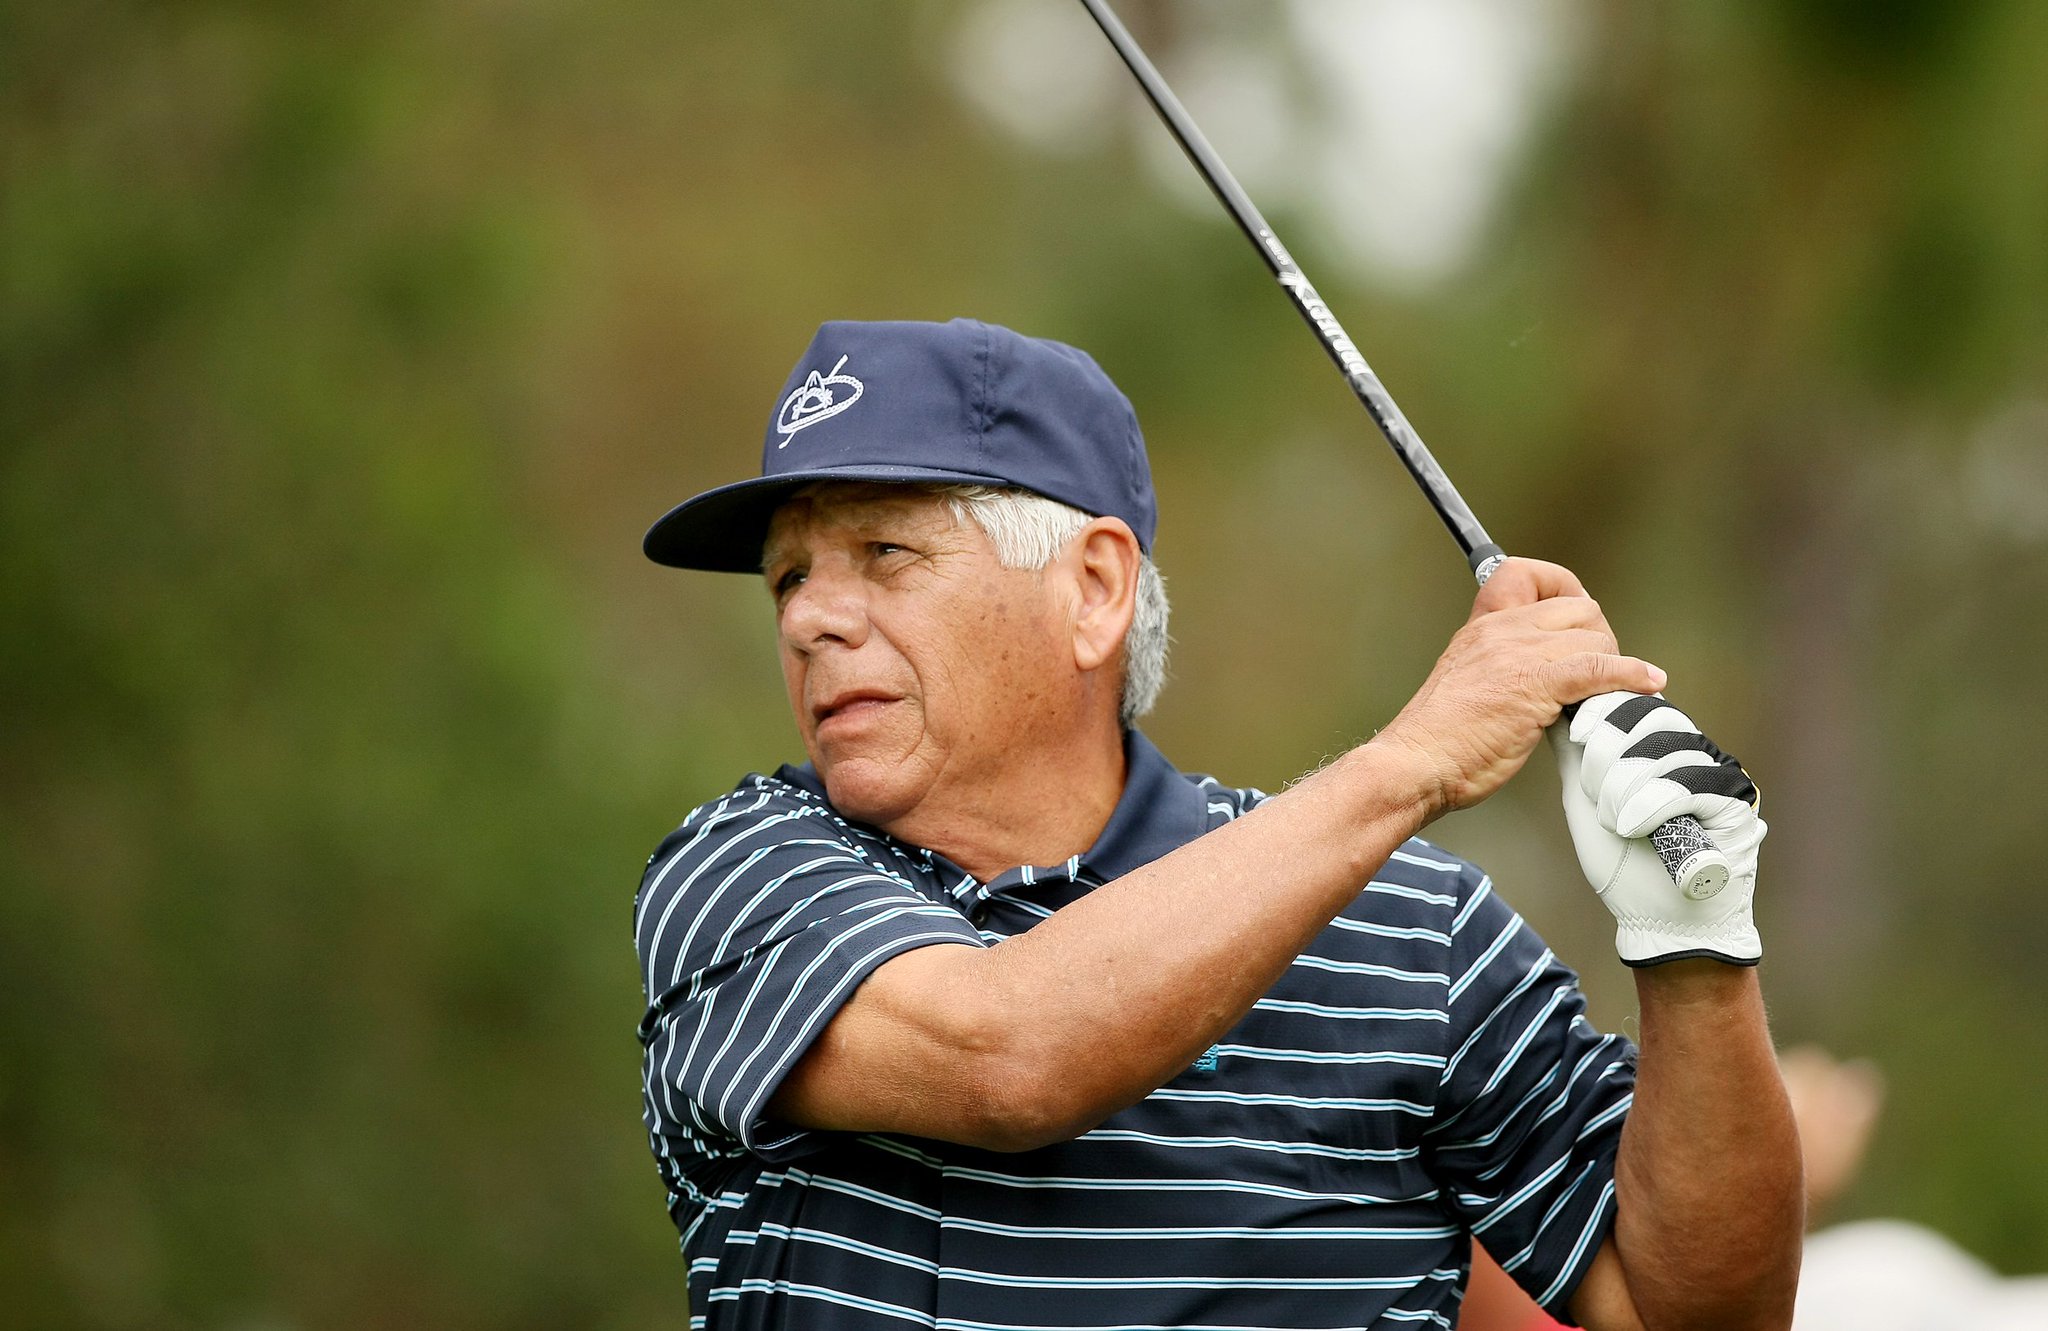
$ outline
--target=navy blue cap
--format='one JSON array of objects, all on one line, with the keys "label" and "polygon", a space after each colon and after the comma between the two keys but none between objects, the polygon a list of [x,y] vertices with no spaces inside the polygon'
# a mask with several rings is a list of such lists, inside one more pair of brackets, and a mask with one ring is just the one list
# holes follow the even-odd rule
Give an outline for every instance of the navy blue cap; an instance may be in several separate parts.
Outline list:
[{"label": "navy blue cap", "polygon": [[1130,402],[1089,356],[1073,347],[972,320],[947,322],[829,322],[822,326],[788,380],[765,436],[760,476],[707,491],[675,507],[649,528],[642,546],[649,558],[664,565],[713,571],[756,572],[774,509],[799,488],[822,481],[961,483],[1027,489],[1093,514],[1124,519],[1149,554],[1156,528],[1156,506],[1142,437]]}]

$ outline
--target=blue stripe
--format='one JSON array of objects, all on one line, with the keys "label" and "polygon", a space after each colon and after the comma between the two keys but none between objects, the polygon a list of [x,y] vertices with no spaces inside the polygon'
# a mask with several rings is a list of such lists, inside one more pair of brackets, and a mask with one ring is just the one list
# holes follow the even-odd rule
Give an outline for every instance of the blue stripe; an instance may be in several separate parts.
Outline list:
[{"label": "blue stripe", "polygon": [[[1391,1277],[1309,1277],[1287,1278],[1227,1277],[1105,1277],[1004,1275],[948,1266],[940,1271],[943,1278],[1011,1288],[1065,1289],[1080,1291],[1119,1290],[1228,1290],[1253,1289],[1320,1291],[1348,1291],[1410,1288],[1417,1278],[1411,1274]],[[1462,1274],[1457,1271],[1430,1272],[1430,1279],[1456,1279]]]},{"label": "blue stripe", "polygon": [[1451,944],[1450,934],[1442,930],[1422,927],[1398,927],[1370,921],[1354,920],[1340,916],[1332,921],[1332,926],[1337,929],[1397,940],[1425,940],[1447,947]]},{"label": "blue stripe", "polygon": [[1556,1279],[1537,1300],[1543,1307],[1553,1308],[1569,1283],[1574,1281],[1583,1273],[1584,1265],[1590,1259],[1594,1236],[1603,1234],[1612,1217],[1615,1195],[1615,1182],[1610,1176],[1604,1183],[1593,1213],[1577,1236]]},{"label": "blue stripe", "polygon": [[1414,1241],[1451,1238],[1460,1231],[1453,1226],[1311,1227],[1280,1229],[1249,1226],[1040,1226],[948,1217],[942,1222],[942,1229],[1033,1239],[1137,1240],[1166,1240],[1185,1241],[1209,1239],[1288,1241]]},{"label": "blue stripe", "polygon": [[1357,1112],[1387,1111],[1426,1116],[1433,1111],[1429,1104],[1392,1098],[1310,1097],[1277,1093],[1253,1093],[1200,1089],[1163,1088],[1147,1098],[1154,1101],[1199,1103],[1206,1102],[1254,1106],[1271,1105],[1316,1111]]},{"label": "blue stripe", "polygon": [[1504,952],[1522,927],[1519,920],[1512,920],[1506,924],[1487,950],[1450,988],[1447,1003],[1454,1005],[1471,984],[1482,975],[1491,963]]},{"label": "blue stripe", "polygon": [[1098,1128],[1083,1135],[1081,1141],[1109,1142],[1114,1141],[1135,1142],[1172,1148],[1191,1149],[1235,1148],[1356,1161],[1389,1161],[1411,1159],[1420,1154],[1417,1147],[1382,1149],[1341,1147],[1304,1142],[1286,1142],[1224,1136],[1172,1136],[1128,1130]]},{"label": "blue stripe", "polygon": [[949,1167],[947,1176],[1024,1190],[1060,1190],[1138,1193],[1222,1192],[1359,1205],[1375,1205],[1428,1200],[1438,1195],[1435,1189],[1407,1195],[1376,1195],[1315,1190],[1224,1178],[1148,1178],[1140,1179],[1024,1176],[966,1167]]},{"label": "blue stripe", "polygon": [[1431,1068],[1442,1068],[1444,1061],[1441,1055],[1367,1051],[1344,1051],[1336,1052],[1273,1048],[1236,1044],[1217,1044],[1215,1049],[1222,1055],[1265,1061],[1349,1065],[1393,1064]]},{"label": "blue stripe", "polygon": [[938,1272],[938,1264],[929,1260],[907,1255],[866,1242],[810,1228],[763,1223],[756,1231],[732,1230],[725,1240],[730,1243],[752,1243],[760,1233],[788,1241],[809,1243],[850,1252],[926,1272]]},{"label": "blue stripe", "polygon": [[1430,985],[1444,985],[1448,977],[1440,971],[1415,971],[1371,963],[1342,961],[1325,958],[1312,954],[1302,954],[1291,964],[1291,968],[1304,968],[1338,973],[1379,977],[1403,982]]},{"label": "blue stripe", "polygon": [[818,1286],[781,1280],[745,1279],[736,1287],[714,1287],[709,1295],[712,1302],[735,1301],[744,1293],[787,1295],[880,1314],[921,1326],[936,1327],[936,1321],[930,1314],[879,1300],[827,1289]]},{"label": "blue stripe", "polygon": [[1351,1021],[1381,1020],[1394,1021],[1420,1021],[1448,1024],[1448,1015],[1433,1008],[1347,1007],[1298,1001],[1263,998],[1254,1003],[1255,1010],[1286,1012]]}]

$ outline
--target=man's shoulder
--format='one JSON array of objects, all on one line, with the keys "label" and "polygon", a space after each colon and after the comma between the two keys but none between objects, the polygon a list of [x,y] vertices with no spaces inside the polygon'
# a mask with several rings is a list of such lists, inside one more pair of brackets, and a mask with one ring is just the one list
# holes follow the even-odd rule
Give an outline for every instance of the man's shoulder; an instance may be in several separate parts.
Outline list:
[{"label": "man's shoulder", "polygon": [[787,840],[830,839],[853,849],[880,837],[845,820],[820,793],[806,786],[800,771],[785,766],[773,774],[749,773],[729,791],[697,805],[662,840],[648,860],[649,869],[680,853],[711,855],[739,841],[759,844]]},{"label": "man's shoulder", "polygon": [[798,770],[785,766],[770,774],[752,772],[741,778],[729,791],[706,800],[689,810],[678,827],[678,833],[719,820],[758,817],[831,815],[829,803],[819,794],[805,785]]},{"label": "man's shoulder", "polygon": [[1177,774],[1201,793],[1207,805],[1211,827],[1233,819],[1249,811],[1270,798],[1268,793],[1256,787],[1234,787],[1209,774],[1181,772]]},{"label": "man's shoulder", "polygon": [[784,766],[772,774],[750,773],[725,794],[698,804],[659,844],[644,864],[639,898],[641,911],[652,898],[685,892],[695,884],[732,882],[770,884],[821,874],[856,872],[863,881],[884,879],[912,888],[923,889],[938,878],[929,854],[898,842],[876,829],[849,820],[831,805],[806,769]]},{"label": "man's shoulder", "polygon": [[[1416,835],[1394,851],[1380,871],[1374,875],[1375,880],[1392,882],[1451,897],[1465,897],[1491,880],[1477,864]],[[1232,787],[1212,775],[1182,772],[1183,779],[1200,790],[1207,803],[1212,828],[1248,812],[1273,797],[1258,787]]]}]

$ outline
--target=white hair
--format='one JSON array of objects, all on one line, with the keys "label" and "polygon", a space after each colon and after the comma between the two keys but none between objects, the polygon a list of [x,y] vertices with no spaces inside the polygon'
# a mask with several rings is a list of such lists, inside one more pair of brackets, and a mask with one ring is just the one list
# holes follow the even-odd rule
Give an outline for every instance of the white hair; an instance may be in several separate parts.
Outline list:
[{"label": "white hair", "polygon": [[[1093,517],[1082,510],[1029,491],[973,485],[941,485],[930,488],[946,501],[957,521],[971,518],[988,536],[1003,567],[1023,570],[1042,571]],[[1125,638],[1119,716],[1126,728],[1151,711],[1165,680],[1169,608],[1163,578],[1150,556],[1141,552],[1133,619]]]}]

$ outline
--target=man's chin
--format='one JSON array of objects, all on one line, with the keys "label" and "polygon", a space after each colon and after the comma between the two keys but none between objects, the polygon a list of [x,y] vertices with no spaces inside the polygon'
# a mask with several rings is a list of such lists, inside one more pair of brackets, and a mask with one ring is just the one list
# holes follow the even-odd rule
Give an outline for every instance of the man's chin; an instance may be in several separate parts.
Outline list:
[{"label": "man's chin", "polygon": [[896,822],[915,808],[921,792],[908,763],[901,759],[854,757],[816,764],[832,806],[849,819],[880,827]]}]

